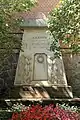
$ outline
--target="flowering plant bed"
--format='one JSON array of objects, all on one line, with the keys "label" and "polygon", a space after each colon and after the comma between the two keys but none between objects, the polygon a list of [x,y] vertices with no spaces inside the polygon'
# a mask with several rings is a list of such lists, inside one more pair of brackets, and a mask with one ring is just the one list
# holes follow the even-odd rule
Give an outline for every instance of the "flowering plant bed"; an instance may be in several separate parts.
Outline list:
[{"label": "flowering plant bed", "polygon": [[38,104],[39,105],[33,105],[29,107],[26,107],[24,110],[24,108],[20,111],[14,111],[12,115],[12,118],[8,120],[80,120],[80,114],[77,112],[76,112],[69,110],[66,109],[66,110],[61,107],[58,105],[55,106],[52,104],[46,106],[42,106]]}]

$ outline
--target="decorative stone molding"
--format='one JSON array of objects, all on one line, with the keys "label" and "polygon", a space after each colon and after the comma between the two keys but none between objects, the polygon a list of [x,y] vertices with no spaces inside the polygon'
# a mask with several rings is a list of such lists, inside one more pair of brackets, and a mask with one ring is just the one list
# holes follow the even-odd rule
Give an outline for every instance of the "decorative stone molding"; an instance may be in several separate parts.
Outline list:
[{"label": "decorative stone molding", "polygon": [[31,58],[32,57],[28,56],[26,58],[26,66],[25,67],[26,71],[25,69],[26,81],[24,82],[30,83],[31,79],[31,74],[32,70],[31,65]]}]

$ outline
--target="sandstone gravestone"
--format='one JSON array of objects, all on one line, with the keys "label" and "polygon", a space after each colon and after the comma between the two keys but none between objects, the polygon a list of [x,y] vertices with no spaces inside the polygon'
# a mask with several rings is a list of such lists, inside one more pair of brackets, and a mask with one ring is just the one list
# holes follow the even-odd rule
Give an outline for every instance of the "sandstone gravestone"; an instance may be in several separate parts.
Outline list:
[{"label": "sandstone gravestone", "polygon": [[54,96],[58,93],[61,92],[60,94],[66,94],[63,96],[72,97],[71,88],[71,87],[67,85],[67,82],[64,67],[62,58],[63,57],[54,59],[54,53],[50,51],[50,42],[51,40],[49,34],[47,32],[47,27],[45,22],[41,19],[35,21],[33,20],[29,20],[23,25],[24,29],[23,39],[22,43],[22,47],[23,51],[20,52],[19,60],[17,68],[15,80],[14,84],[19,86],[23,85],[22,86],[40,86],[38,87],[42,86],[48,89],[49,88],[50,88],[49,92],[47,93],[52,94],[52,93],[48,93],[51,91],[53,91],[54,95],[53,93]]}]

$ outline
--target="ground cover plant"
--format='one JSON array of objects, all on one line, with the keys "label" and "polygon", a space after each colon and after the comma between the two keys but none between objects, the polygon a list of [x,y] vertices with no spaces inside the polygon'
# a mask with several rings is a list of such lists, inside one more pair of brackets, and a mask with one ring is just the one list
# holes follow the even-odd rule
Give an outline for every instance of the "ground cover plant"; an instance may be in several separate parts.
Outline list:
[{"label": "ground cover plant", "polygon": [[[20,105],[17,107],[17,105],[15,105],[13,106],[14,111],[12,115],[12,118],[8,120],[80,120],[80,115],[79,112],[77,112],[78,109],[76,108],[76,110],[75,109],[71,109],[75,107],[70,107],[66,105],[58,105],[56,104],[56,106],[52,104],[43,106],[42,105],[38,104],[37,105],[28,106],[28,107],[22,106],[22,108],[20,107],[21,105]],[[70,110],[69,108],[71,108]]]}]

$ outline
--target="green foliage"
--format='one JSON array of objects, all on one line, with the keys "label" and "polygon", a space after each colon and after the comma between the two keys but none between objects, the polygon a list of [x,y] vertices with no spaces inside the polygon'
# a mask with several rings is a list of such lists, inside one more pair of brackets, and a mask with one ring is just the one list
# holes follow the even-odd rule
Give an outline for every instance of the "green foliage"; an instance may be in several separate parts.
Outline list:
[{"label": "green foliage", "polygon": [[20,49],[21,43],[20,37],[18,35],[14,34],[11,33],[19,32],[20,29],[19,28],[20,23],[22,22],[22,18],[20,18],[20,15],[18,18],[19,12],[21,12],[26,11],[31,9],[31,7],[33,7],[36,1],[37,0],[0,0],[0,71],[4,65],[6,59],[14,52],[13,49],[18,48]]},{"label": "green foliage", "polygon": [[58,104],[62,109],[71,111],[76,112],[80,112],[80,107],[76,106],[75,105],[71,106],[68,104],[64,104],[66,103],[62,104]]},{"label": "green foliage", "polygon": [[25,11],[29,9],[34,5],[35,1],[36,0],[9,0],[11,1],[7,0],[0,0],[0,6],[4,8],[3,10],[6,11],[12,12],[16,11],[14,12],[18,11],[22,11],[25,10]]},{"label": "green foliage", "polygon": [[54,39],[51,47],[51,50],[56,51],[57,51],[58,47],[60,47],[59,45],[56,49],[55,47],[59,41],[60,40],[63,42],[61,43],[67,44],[65,43],[69,44],[69,46],[72,50],[72,52],[78,52],[76,51],[80,52],[80,1],[78,0],[62,0],[62,2],[60,6],[56,8],[51,12],[49,16],[49,20],[48,23],[50,32]]},{"label": "green foliage", "polygon": [[23,110],[26,110],[27,107],[21,103],[16,103],[18,104],[13,104],[12,109],[11,107],[11,111],[15,112],[19,112]]},{"label": "green foliage", "polygon": [[[32,116],[34,117],[34,113],[35,115],[37,115],[37,113],[40,112],[40,114],[38,114],[38,116],[42,113],[43,108],[45,108],[45,111],[43,111],[43,115],[45,115],[45,112],[48,116],[47,111],[50,111],[49,113],[51,113],[51,109],[52,104],[48,105],[44,105],[43,103],[43,106],[38,104],[34,105],[27,105],[29,106],[24,105],[20,102],[18,102],[12,105],[11,103],[11,106],[8,106],[10,107],[5,109],[5,110],[0,108],[0,120],[10,120],[8,119],[12,117],[12,114],[17,113],[17,114],[15,115],[19,115],[21,112],[21,111],[25,112],[24,111],[26,112],[22,115],[26,115],[24,114],[28,112],[26,111],[31,109],[31,113],[30,111],[31,114],[29,114],[29,117]],[[62,104],[56,103],[56,105],[53,105],[54,111],[53,110],[51,115],[53,114],[54,115],[53,113],[56,112],[56,115],[60,115],[61,116],[70,114],[68,115],[70,115],[70,119],[72,120],[71,117],[71,115],[74,120],[75,120],[79,119],[74,115],[79,115],[80,117],[80,107],[79,106],[71,105],[71,106],[68,104],[64,103]],[[38,110],[39,110],[36,114],[35,113],[37,109]],[[65,120],[65,118],[63,118],[61,119]],[[16,116],[15,117],[14,119],[16,119]],[[69,116],[64,116],[67,117],[68,117]],[[66,118],[66,120],[67,119],[69,118]],[[41,108],[42,106],[42,110]],[[33,115],[32,113],[33,111]]]},{"label": "green foliage", "polygon": [[12,114],[13,113],[8,111],[2,110],[0,110],[0,120],[9,120],[7,119],[11,118]]}]

